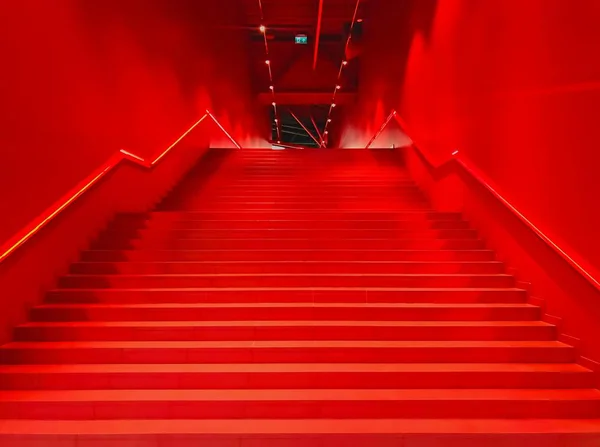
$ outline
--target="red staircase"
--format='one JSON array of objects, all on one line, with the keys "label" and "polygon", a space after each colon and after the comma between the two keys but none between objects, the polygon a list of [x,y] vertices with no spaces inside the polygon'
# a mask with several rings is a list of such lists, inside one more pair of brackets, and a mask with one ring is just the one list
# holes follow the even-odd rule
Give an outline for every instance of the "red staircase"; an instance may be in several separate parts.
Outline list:
[{"label": "red staircase", "polygon": [[527,296],[459,214],[433,212],[392,151],[288,150],[211,151],[153,213],[118,216],[47,296],[46,303],[31,310],[31,322],[15,328],[15,341],[0,349],[0,445],[8,447],[157,446],[248,447],[332,446],[407,447],[452,446],[600,446],[600,397],[594,372],[576,364],[576,349],[557,341],[556,327],[541,320],[540,308],[527,303]]}]

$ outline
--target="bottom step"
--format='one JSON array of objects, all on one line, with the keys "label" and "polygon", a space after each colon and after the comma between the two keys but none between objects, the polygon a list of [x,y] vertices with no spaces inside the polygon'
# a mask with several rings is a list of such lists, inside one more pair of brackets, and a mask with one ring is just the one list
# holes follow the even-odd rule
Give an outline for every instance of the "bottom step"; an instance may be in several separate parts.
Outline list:
[{"label": "bottom step", "polygon": [[4,447],[199,447],[424,447],[529,447],[535,446],[554,447],[594,447],[600,445],[600,420],[468,420],[434,419],[414,420],[307,420],[216,420],[204,421],[182,420],[164,420],[142,421],[137,420],[99,421],[0,421],[0,444]]}]

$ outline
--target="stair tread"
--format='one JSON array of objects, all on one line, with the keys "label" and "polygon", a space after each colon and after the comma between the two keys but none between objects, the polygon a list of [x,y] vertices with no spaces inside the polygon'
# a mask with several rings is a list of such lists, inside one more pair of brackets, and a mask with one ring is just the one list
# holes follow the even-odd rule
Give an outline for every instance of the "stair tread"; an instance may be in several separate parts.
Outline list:
[{"label": "stair tread", "polygon": [[143,328],[173,328],[228,327],[284,327],[288,326],[307,327],[342,327],[346,326],[359,327],[395,327],[399,328],[422,327],[436,328],[445,327],[554,327],[554,325],[541,321],[434,321],[376,321],[354,320],[350,321],[338,320],[329,321],[325,320],[263,320],[259,321],[243,320],[209,321],[202,320],[198,321],[88,321],[66,322],[30,322],[17,326],[22,328],[41,327],[120,327]]},{"label": "stair tread", "polygon": [[178,309],[201,308],[383,308],[406,309],[436,308],[451,309],[457,308],[461,309],[516,308],[540,308],[530,303],[354,303],[356,302],[344,303],[301,302],[293,303],[254,303],[250,302],[248,303],[100,303],[80,304],[76,303],[42,304],[35,307],[38,309],[69,309],[106,308],[131,308],[135,309],[150,308],[173,308]]},{"label": "stair tread", "polygon": [[593,373],[592,371],[576,363],[419,363],[287,363],[262,363],[200,364],[72,364],[50,365],[0,365],[0,374],[7,373],[29,374],[34,373],[54,374],[93,373],[128,373],[133,374],[142,373],[271,373],[354,372],[358,373],[409,372],[426,373],[430,372],[453,373],[461,372],[526,373],[538,372],[579,373]]},{"label": "stair tread", "polygon": [[175,419],[133,420],[122,420],[91,420],[75,421],[37,420],[0,420],[0,434],[11,435],[45,434],[50,435],[66,435],[85,439],[85,435],[166,435],[195,434],[236,435],[240,437],[250,437],[254,435],[302,435],[339,434],[348,435],[357,434],[370,434],[374,435],[389,434],[530,434],[571,433],[575,434],[596,433],[600,432],[600,419],[356,419],[297,419],[275,420],[262,419],[180,420]]},{"label": "stair tread", "polygon": [[84,291],[88,292],[93,291],[101,291],[104,293],[114,291],[122,292],[159,291],[163,292],[168,291],[174,292],[179,291],[183,292],[190,291],[245,291],[249,290],[258,291],[294,291],[298,290],[311,291],[353,291],[357,290],[366,291],[394,291],[407,293],[408,292],[418,292],[422,291],[429,292],[438,292],[449,291],[458,292],[462,291],[467,292],[480,291],[478,292],[495,291],[501,291],[524,292],[525,289],[505,287],[484,288],[478,287],[469,288],[461,287],[444,287],[432,288],[414,287],[410,288],[396,287],[374,287],[368,286],[346,287],[264,287],[197,287],[175,288],[111,288],[107,289],[93,288],[81,288],[55,289],[52,291],[67,291],[71,292]]},{"label": "stair tread", "polygon": [[150,248],[124,249],[115,248],[111,249],[97,249],[85,250],[88,252],[120,253],[127,253],[162,252],[166,253],[171,252],[187,253],[224,252],[236,252],[240,251],[249,252],[308,252],[312,253],[319,252],[372,252],[425,253],[446,253],[465,252],[492,253],[492,250],[482,249],[400,249],[360,248],[327,248],[311,249],[289,248],[282,249],[270,248],[254,248],[234,249],[230,248],[226,249],[219,249],[209,248],[203,249],[161,248]]},{"label": "stair tread", "polygon": [[343,273],[295,273],[297,272],[284,273],[258,272],[256,273],[143,273],[137,274],[133,273],[103,274],[105,273],[73,274],[64,275],[63,278],[93,278],[104,277],[135,278],[232,278],[272,277],[275,278],[296,277],[301,278],[326,277],[338,277],[361,278],[361,277],[406,278],[451,277],[468,278],[472,277],[481,278],[487,277],[502,278],[513,278],[512,275],[500,273]]},{"label": "stair tread", "polygon": [[330,341],[265,341],[260,340],[256,341],[80,341],[58,342],[12,342],[4,345],[1,349],[37,349],[42,348],[46,349],[113,348],[143,348],[166,349],[181,348],[185,349],[202,348],[251,348],[255,349],[284,348],[410,348],[414,349],[431,348],[528,348],[536,347],[541,348],[554,348],[573,349],[572,347],[559,341],[520,341],[417,341],[340,341],[336,340]]},{"label": "stair tread", "polygon": [[140,274],[132,273],[109,275],[101,273],[95,274],[68,274],[63,276],[68,277],[98,277],[109,276],[132,277],[229,277],[254,277],[258,276],[281,277],[329,277],[333,276],[352,277],[426,277],[434,276],[447,277],[485,277],[489,276],[498,277],[513,277],[513,275],[502,273],[370,273],[349,273],[345,272],[335,273],[299,273],[295,272],[287,273],[258,272],[259,273],[168,273],[144,273]]},{"label": "stair tread", "polygon": [[600,390],[591,389],[457,389],[285,389],[225,389],[209,390],[187,389],[149,390],[34,390],[0,391],[0,403],[12,401],[26,402],[53,401],[65,402],[69,401],[118,402],[136,401],[145,402],[160,401],[164,402],[175,401],[195,401],[199,400],[218,401],[256,400],[261,401],[329,401],[333,400],[352,401],[379,400],[384,401],[404,400],[408,401],[479,400],[503,401],[552,400],[566,401],[573,400],[589,400],[600,401]]},{"label": "stair tread", "polygon": [[260,260],[238,261],[217,260],[213,261],[189,261],[183,260],[181,261],[79,261],[73,264],[196,264],[203,265],[222,264],[226,265],[231,264],[291,264],[350,264],[348,265],[374,264],[393,265],[398,264],[403,265],[407,264],[411,265],[415,264],[419,265],[442,264],[477,264],[492,265],[503,264],[502,261],[484,260],[479,261],[447,260],[434,261],[418,260],[413,261],[389,260],[363,261],[365,260],[342,260],[338,261],[328,260],[286,260],[278,261]]},{"label": "stair tread", "polygon": [[442,215],[446,213],[439,213],[435,210],[422,208],[390,209],[367,208],[363,209],[333,209],[328,208],[316,209],[304,209],[300,208],[282,209],[283,208],[258,210],[241,208],[242,209],[228,208],[210,208],[206,208],[186,210],[187,211],[171,211],[153,212],[152,214],[162,213],[160,214],[169,213],[174,215],[189,214],[201,214],[218,212],[227,214],[230,213],[258,213],[279,214],[292,212],[297,213],[306,213],[310,214],[317,213],[347,214],[368,213],[376,213],[393,215],[404,214],[423,214]]},{"label": "stair tread", "polygon": [[[186,241],[219,241],[223,242],[230,241],[254,241],[258,240],[263,241],[306,241],[321,242],[320,240],[313,238],[282,238],[278,237],[272,238],[267,237],[253,238],[249,237],[235,238],[234,237],[228,238],[206,238],[185,237],[173,239],[171,242],[177,241],[181,242]],[[382,238],[347,238],[345,237],[338,240],[351,241],[429,241],[433,240],[448,241],[480,241],[480,239],[474,238],[470,239],[432,238],[434,239],[420,238],[398,238],[394,237]],[[145,240],[141,238],[132,238],[132,241],[137,240]]]}]

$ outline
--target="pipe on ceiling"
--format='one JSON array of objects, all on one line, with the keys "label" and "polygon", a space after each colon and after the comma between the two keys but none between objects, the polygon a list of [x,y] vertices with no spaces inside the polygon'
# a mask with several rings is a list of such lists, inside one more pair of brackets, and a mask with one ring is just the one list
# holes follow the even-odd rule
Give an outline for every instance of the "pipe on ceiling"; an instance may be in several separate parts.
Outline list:
[{"label": "pipe on ceiling", "polygon": [[318,58],[319,46],[321,30],[322,22],[322,18],[323,6],[324,0],[319,0],[319,4],[317,20],[317,25],[315,37],[315,43],[313,63],[313,71],[316,70],[317,62]]}]

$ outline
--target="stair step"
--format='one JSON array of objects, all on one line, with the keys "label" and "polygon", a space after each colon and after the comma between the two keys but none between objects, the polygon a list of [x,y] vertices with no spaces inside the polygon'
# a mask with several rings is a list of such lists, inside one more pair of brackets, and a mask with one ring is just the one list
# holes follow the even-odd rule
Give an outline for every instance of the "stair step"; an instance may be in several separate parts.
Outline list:
[{"label": "stair step", "polygon": [[334,228],[330,229],[314,228],[299,229],[283,228],[234,228],[222,227],[218,229],[203,228],[193,229],[172,229],[156,228],[131,230],[123,229],[106,231],[100,239],[107,242],[112,240],[145,239],[168,240],[205,238],[209,239],[242,239],[246,238],[269,239],[305,239],[309,238],[318,240],[329,239],[388,239],[394,238],[405,239],[410,236],[419,239],[433,238],[446,239],[477,239],[477,231],[470,229],[375,229],[370,228],[366,229]]},{"label": "stair step", "polygon": [[346,212],[350,210],[381,212],[395,212],[405,210],[403,209],[426,210],[430,208],[424,199],[410,199],[381,202],[370,201],[346,202],[329,202],[331,203],[309,201],[301,202],[268,201],[258,202],[260,201],[218,202],[214,198],[210,201],[198,200],[178,201],[173,203],[172,208],[194,211],[195,210],[205,210],[208,212],[216,212],[233,210],[240,211],[268,211],[272,210],[277,211],[281,210],[294,211],[298,209],[309,211],[322,211],[333,212],[337,210],[342,210]]},{"label": "stair step", "polygon": [[224,303],[276,302],[281,303],[304,302],[383,303],[404,302],[408,303],[419,302],[442,303],[525,303],[526,291],[522,289],[510,288],[390,288],[299,287],[289,288],[262,287],[230,288],[166,288],[154,289],[150,288],[126,289],[60,289],[49,292],[46,300],[51,303],[65,302],[76,303],[187,303],[201,302]]},{"label": "stair step", "polygon": [[522,363],[395,363],[381,364],[307,363],[279,364],[235,363],[231,364],[133,364],[15,365],[0,366],[0,387],[7,389],[54,389],[58,390],[77,389],[298,389],[378,389],[395,388],[418,389],[443,388],[494,388],[498,389],[515,388],[594,388],[595,374],[582,366],[571,363],[540,364]]},{"label": "stair step", "polygon": [[15,340],[22,341],[192,341],[287,340],[373,340],[414,340],[418,341],[435,340],[552,340],[556,338],[556,329],[553,325],[539,321],[448,321],[442,322],[404,321],[369,321],[365,320],[353,321],[304,321],[300,320],[288,321],[267,320],[263,321],[203,321],[192,321],[58,322],[44,323],[39,322],[23,324],[15,328]]},{"label": "stair step", "polygon": [[428,321],[500,321],[504,320],[521,321],[538,320],[541,312],[539,307],[524,303],[506,304],[497,303],[489,304],[471,303],[467,304],[395,303],[341,303],[232,303],[215,304],[211,303],[169,304],[48,304],[35,307],[30,311],[33,321],[160,321],[261,320],[309,320],[316,321],[331,320]]},{"label": "stair step", "polygon": [[387,389],[383,390],[303,389],[254,390],[250,389],[213,390],[172,389],[168,390],[72,390],[0,391],[0,419],[37,419],[44,418],[56,420],[117,419],[233,419],[240,418],[263,419],[319,418],[327,419],[412,418],[591,418],[600,413],[600,390],[590,389]]},{"label": "stair step", "polygon": [[227,202],[231,202],[235,203],[240,202],[256,201],[261,202],[285,202],[296,203],[313,202],[336,203],[348,203],[368,201],[370,203],[388,203],[392,201],[400,201],[408,199],[416,199],[423,200],[426,196],[416,187],[412,189],[400,190],[379,191],[376,194],[372,189],[367,191],[339,191],[335,194],[325,194],[322,189],[314,189],[311,191],[299,191],[295,190],[289,191],[265,190],[260,190],[248,191],[242,188],[232,189],[216,188],[213,190],[206,190],[194,197],[194,199],[205,201]]},{"label": "stair step", "polygon": [[362,249],[374,251],[378,250],[395,249],[430,250],[480,250],[486,248],[483,240],[471,239],[400,239],[394,238],[382,239],[331,239],[319,240],[310,238],[300,239],[253,238],[209,239],[182,239],[172,240],[159,240],[143,239],[103,241],[93,244],[91,248],[100,249],[125,250],[130,249],[174,249],[197,250],[209,249],[216,250],[255,250],[276,249],[280,250],[291,249],[311,249],[316,251],[328,249]]},{"label": "stair step", "polygon": [[355,273],[406,274],[413,273],[446,274],[470,273],[475,274],[499,274],[505,272],[503,263],[496,261],[483,261],[479,262],[457,261],[404,262],[384,261],[281,261],[277,262],[259,261],[238,262],[232,261],[188,261],[186,262],[81,262],[72,264],[69,271],[73,274],[204,274],[210,273],[223,274],[260,273],[264,272],[275,273]]},{"label": "stair step", "polygon": [[316,250],[299,248],[295,249],[258,249],[254,250],[218,249],[205,249],[196,250],[184,249],[179,250],[157,249],[131,250],[87,250],[82,253],[81,260],[89,262],[96,261],[112,262],[117,261],[245,261],[345,261],[349,259],[356,261],[495,261],[495,253],[490,250],[387,250],[383,249],[377,250],[351,248],[345,249],[322,249]]},{"label": "stair step", "polygon": [[547,447],[579,447],[596,445],[600,439],[600,419],[470,419],[466,421],[454,418],[436,419],[352,419],[334,420],[301,418],[303,419],[271,420],[237,419],[198,420],[154,419],[64,421],[46,420],[8,420],[0,423],[0,442],[7,447],[30,447],[35,444],[46,447],[94,447],[101,445],[141,446],[146,445],[154,447],[222,446],[249,447],[399,447],[444,446],[477,447],[497,445],[516,447],[529,447],[536,445]]},{"label": "stair step", "polygon": [[202,211],[154,212],[133,215],[133,219],[165,221],[169,222],[180,220],[205,220],[217,214],[220,220],[225,217],[237,220],[261,220],[265,219],[270,220],[293,220],[297,219],[306,220],[340,220],[345,221],[349,219],[356,220],[369,220],[373,221],[386,220],[404,221],[408,220],[431,221],[439,220],[444,221],[454,220],[459,222],[462,218],[460,213],[451,213],[437,212],[430,210],[414,210],[392,211],[370,210],[337,210],[333,211],[325,210],[320,211],[314,210],[301,210],[297,209],[287,210],[270,210],[262,211],[232,210]]},{"label": "stair step", "polygon": [[109,226],[108,231],[154,230],[167,231],[190,230],[304,230],[308,229],[317,232],[323,230],[366,230],[375,232],[382,230],[399,230],[468,229],[468,223],[460,220],[359,220],[355,219],[337,220],[297,219],[293,220],[282,218],[278,219],[247,219],[243,220],[225,219],[179,220],[170,222],[166,221],[141,219],[116,219]]},{"label": "stair step", "polygon": [[573,363],[577,355],[574,348],[556,341],[236,341],[116,342],[105,341],[101,342],[15,342],[5,345],[0,350],[0,363],[8,364],[139,363],[359,363],[460,363],[466,362],[493,363],[511,362],[538,363]]},{"label": "stair step", "polygon": [[437,287],[480,288],[509,288],[515,286],[514,276],[502,274],[363,274],[342,273],[338,274],[314,273],[251,273],[249,274],[168,274],[134,275],[68,275],[59,279],[59,287],[80,289],[111,288],[125,289],[130,288],[168,288],[239,287],[374,287],[433,288]]}]

